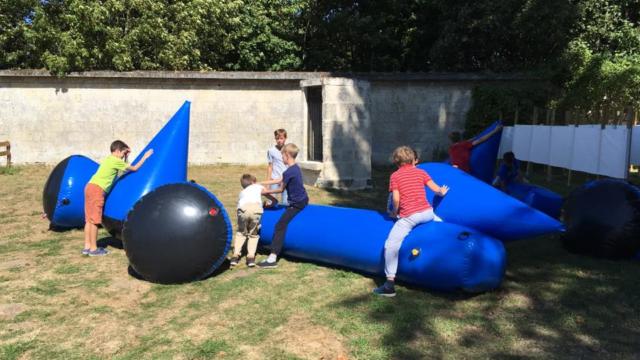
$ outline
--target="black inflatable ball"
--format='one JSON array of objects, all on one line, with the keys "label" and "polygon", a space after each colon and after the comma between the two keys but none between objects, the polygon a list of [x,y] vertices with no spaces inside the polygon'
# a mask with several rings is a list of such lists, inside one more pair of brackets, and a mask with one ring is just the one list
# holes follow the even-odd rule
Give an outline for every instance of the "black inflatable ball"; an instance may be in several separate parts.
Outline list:
[{"label": "black inflatable ball", "polygon": [[132,269],[142,278],[152,282],[166,284],[184,283],[205,278],[213,273],[224,261],[231,244],[232,234],[232,227],[225,209],[215,196],[201,186],[191,183],[179,183],[162,186],[144,196],[136,203],[128,214],[123,227],[123,245]]},{"label": "black inflatable ball", "polygon": [[607,179],[589,182],[572,192],[566,202],[564,212],[566,231],[563,241],[565,248],[571,252],[613,259],[629,258],[637,255],[640,250],[640,189],[629,182],[619,180]]}]

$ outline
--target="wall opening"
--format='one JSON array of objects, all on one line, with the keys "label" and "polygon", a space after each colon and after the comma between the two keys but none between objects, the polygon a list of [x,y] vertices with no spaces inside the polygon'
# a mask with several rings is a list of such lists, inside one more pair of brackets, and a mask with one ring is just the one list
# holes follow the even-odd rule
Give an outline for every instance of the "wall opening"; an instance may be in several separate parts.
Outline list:
[{"label": "wall opening", "polygon": [[307,136],[307,159],[310,161],[323,161],[323,154],[322,150],[323,145],[322,130],[322,86],[310,86],[305,88],[306,91],[308,131]]}]

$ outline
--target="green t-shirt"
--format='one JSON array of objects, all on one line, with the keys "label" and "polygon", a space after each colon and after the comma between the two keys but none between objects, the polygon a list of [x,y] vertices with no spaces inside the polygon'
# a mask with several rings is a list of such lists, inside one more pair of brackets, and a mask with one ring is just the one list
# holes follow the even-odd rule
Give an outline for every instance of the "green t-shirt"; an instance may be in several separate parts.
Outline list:
[{"label": "green t-shirt", "polygon": [[112,155],[110,155],[103,160],[95,174],[92,177],[89,182],[97,185],[101,187],[105,192],[109,191],[114,181],[118,171],[122,171],[127,169],[129,165],[123,160]]}]

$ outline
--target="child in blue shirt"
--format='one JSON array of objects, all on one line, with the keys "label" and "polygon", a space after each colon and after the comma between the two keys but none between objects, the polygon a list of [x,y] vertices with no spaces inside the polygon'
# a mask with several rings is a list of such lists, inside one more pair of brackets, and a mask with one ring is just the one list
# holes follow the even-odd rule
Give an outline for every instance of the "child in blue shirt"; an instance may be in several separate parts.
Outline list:
[{"label": "child in blue shirt", "polygon": [[283,161],[288,167],[281,176],[283,178],[261,182],[264,185],[278,184],[280,186],[276,189],[267,190],[266,193],[281,193],[286,190],[288,194],[288,203],[285,211],[276,225],[272,242],[270,255],[264,260],[257,265],[261,268],[277,268],[277,258],[283,247],[286,230],[292,219],[305,208],[309,200],[308,196],[303,184],[302,172],[295,160],[299,151],[298,147],[295,144],[289,143],[282,148],[282,155]]},{"label": "child in blue shirt", "polygon": [[502,163],[499,169],[496,177],[493,182],[493,186],[507,192],[507,186],[512,183],[517,182],[522,182],[525,180],[519,170],[519,163],[515,156],[513,152],[509,151],[509,152],[504,153]]}]

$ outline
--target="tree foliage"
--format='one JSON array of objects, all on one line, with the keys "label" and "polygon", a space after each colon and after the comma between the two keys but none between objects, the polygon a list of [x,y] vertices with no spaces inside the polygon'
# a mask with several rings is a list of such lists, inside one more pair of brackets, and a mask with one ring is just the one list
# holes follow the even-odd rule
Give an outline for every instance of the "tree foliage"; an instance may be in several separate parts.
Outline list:
[{"label": "tree foliage", "polygon": [[446,71],[523,72],[551,79],[562,91],[549,96],[548,101],[568,107],[583,108],[594,106],[637,106],[640,101],[640,0],[359,0],[0,0],[0,68],[45,68],[60,75],[73,71],[98,70],[260,70],[387,71]]}]

